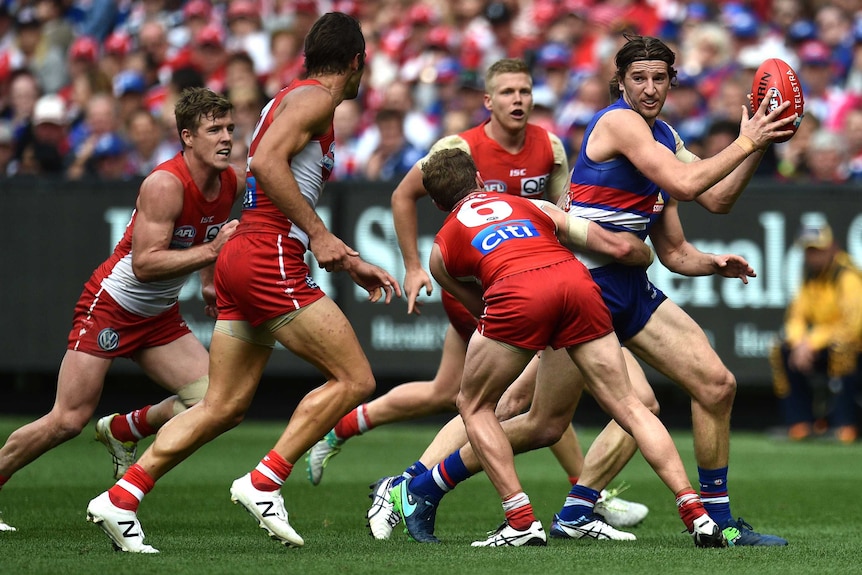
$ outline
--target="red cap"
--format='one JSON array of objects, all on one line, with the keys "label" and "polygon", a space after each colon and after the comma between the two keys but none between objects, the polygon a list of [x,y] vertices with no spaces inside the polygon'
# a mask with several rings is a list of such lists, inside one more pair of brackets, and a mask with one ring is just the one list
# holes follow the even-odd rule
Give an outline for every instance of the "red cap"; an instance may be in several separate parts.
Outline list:
[{"label": "red cap", "polygon": [[198,46],[202,46],[206,45],[213,46],[222,47],[224,42],[224,36],[220,27],[213,25],[207,25],[199,31],[195,37],[195,44]]},{"label": "red cap", "polygon": [[191,0],[183,7],[183,15],[185,19],[196,18],[202,18],[206,20],[210,19],[212,11],[212,4],[207,0]]},{"label": "red cap", "polygon": [[98,44],[93,38],[86,36],[82,36],[75,39],[71,45],[69,51],[69,58],[73,60],[85,60],[89,62],[95,62],[98,55]]},{"label": "red cap", "polygon": [[131,37],[127,34],[120,32],[114,32],[107,37],[104,42],[104,49],[105,53],[110,54],[124,56],[130,52],[132,45]]},{"label": "red cap", "polygon": [[436,19],[434,10],[430,7],[424,4],[414,4],[408,11],[407,19],[410,24],[415,25],[431,25]]},{"label": "red cap", "polygon": [[294,7],[295,12],[302,13],[317,14],[318,12],[317,2],[310,0],[304,0],[295,2]]},{"label": "red cap", "polygon": [[832,55],[828,46],[820,40],[808,40],[799,49],[799,56],[802,63],[812,65],[827,65],[832,63]]},{"label": "red cap", "polygon": [[226,15],[228,19],[240,18],[259,19],[261,15],[260,9],[255,1],[251,0],[233,0],[230,4],[227,10]]}]

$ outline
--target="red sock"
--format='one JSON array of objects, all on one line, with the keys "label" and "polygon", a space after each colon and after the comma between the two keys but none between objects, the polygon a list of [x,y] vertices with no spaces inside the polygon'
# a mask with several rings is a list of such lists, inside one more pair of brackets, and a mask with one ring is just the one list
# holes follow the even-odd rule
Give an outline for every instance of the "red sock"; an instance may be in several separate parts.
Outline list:
[{"label": "red sock", "polygon": [[156,481],[138,464],[134,464],[116,484],[107,491],[112,504],[122,509],[137,511],[140,502],[144,496],[151,491]]},{"label": "red sock", "polygon": [[0,476],[0,488],[2,488],[2,486],[11,478],[4,476]]},{"label": "red sock", "polygon": [[115,439],[124,442],[136,442],[141,439],[155,434],[157,430],[150,425],[146,419],[147,414],[152,406],[148,405],[138,410],[133,411],[128,414],[115,416],[112,420],[110,425],[111,433]]},{"label": "red sock", "polygon": [[251,482],[254,488],[263,491],[274,491],[280,488],[292,471],[293,464],[286,460],[279,454],[275,450],[271,450],[261,461],[251,473]]},{"label": "red sock", "polygon": [[579,477],[575,476],[574,477],[570,476],[568,479],[570,483],[570,485],[574,486],[575,485],[578,483]]},{"label": "red sock", "polygon": [[334,429],[336,436],[343,441],[372,429],[373,425],[367,415],[367,411],[366,404],[362,404],[340,419]]},{"label": "red sock", "polygon": [[690,488],[682,491],[677,494],[676,499],[679,514],[689,532],[692,532],[694,528],[693,525],[694,520],[707,513],[700,498],[694,490]]},{"label": "red sock", "polygon": [[522,491],[502,501],[506,519],[510,526],[518,530],[526,530],[536,520],[533,509],[528,497]]}]

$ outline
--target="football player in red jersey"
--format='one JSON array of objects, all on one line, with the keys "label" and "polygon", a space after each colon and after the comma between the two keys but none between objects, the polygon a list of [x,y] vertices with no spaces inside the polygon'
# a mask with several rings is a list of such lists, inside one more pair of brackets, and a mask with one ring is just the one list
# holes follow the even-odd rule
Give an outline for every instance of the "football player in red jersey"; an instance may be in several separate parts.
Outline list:
[{"label": "football player in red jersey", "polygon": [[[570,422],[580,395],[578,379],[538,381],[533,404],[555,403],[569,419],[554,418],[542,438],[538,438],[518,423],[531,417],[529,412],[500,424],[495,413],[496,402],[538,351],[546,349],[565,350],[584,376],[592,396],[636,440],[645,458],[675,495],[680,516],[699,547],[721,547],[727,544],[719,526],[709,518],[690,482],[672,439],[657,417],[637,397],[628,378],[626,365],[601,292],[582,263],[560,241],[601,253],[594,243],[610,236],[635,240],[635,235],[588,229],[580,218],[572,218],[553,204],[487,192],[470,156],[459,149],[436,152],[423,166],[423,184],[439,208],[450,213],[435,239],[429,266],[440,285],[460,300],[480,321],[470,340],[457,403],[470,443],[424,473],[403,481],[392,491],[395,508],[399,510],[411,536],[420,542],[438,542],[433,534],[436,507],[443,495],[480,468],[484,469],[501,497],[506,521],[484,540],[474,542],[472,546],[546,545],[546,534],[518,480],[512,453],[544,446],[557,439]],[[645,268],[652,260],[648,251],[639,263]]]},{"label": "football player in red jersey", "polygon": [[365,41],[358,20],[344,13],[330,12],[316,21],[306,37],[304,50],[307,77],[284,88],[264,107],[249,150],[247,185],[240,225],[218,259],[215,275],[218,313],[210,350],[210,386],[199,406],[182,414],[160,432],[151,446],[114,487],[89,502],[88,519],[100,525],[116,546],[125,551],[147,553],[158,551],[146,543],[136,512],[141,500],[160,478],[205,443],[240,423],[245,415],[276,342],[320,369],[328,380],[301,399],[280,438],[252,471],[232,482],[230,499],[244,507],[270,536],[286,546],[303,546],[304,540],[290,525],[280,489],[297,460],[348,411],[374,391],[375,382],[370,365],[346,316],[312,279],[303,256],[310,250],[323,270],[347,272],[355,283],[368,291],[371,302],[402,295],[398,282],[384,270],[361,259],[358,253],[327,229],[315,209],[334,162],[333,114],[340,101],[357,97],[365,66]]},{"label": "football player in red jersey", "polygon": [[180,316],[178,298],[182,287],[193,272],[200,271],[203,297],[211,315],[214,311],[213,264],[238,224],[229,220],[231,209],[245,185],[230,166],[233,127],[231,103],[206,88],[185,90],[176,105],[175,114],[183,151],[160,165],[142,182],[131,221],[111,256],[96,269],[86,283],[77,304],[65,354],[58,375],[55,404],[48,414],[12,433],[0,451],[0,487],[16,472],[49,450],[78,435],[89,422],[99,401],[106,374],[115,358],[132,358],[152,379],[174,394],[158,404],[134,411],[127,417],[103,417],[97,426],[97,438],[107,445],[115,460],[115,474],[133,462],[136,439],[152,434],[173,416],[198,402],[207,388],[208,354]]}]

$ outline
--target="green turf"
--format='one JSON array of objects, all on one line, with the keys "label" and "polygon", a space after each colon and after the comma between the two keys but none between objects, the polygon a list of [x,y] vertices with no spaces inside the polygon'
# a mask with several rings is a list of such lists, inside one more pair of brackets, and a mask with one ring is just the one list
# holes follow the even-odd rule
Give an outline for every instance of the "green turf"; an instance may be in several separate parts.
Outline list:
[{"label": "green turf", "polygon": [[[730,485],[734,511],[761,530],[782,535],[791,542],[787,548],[695,549],[675,511],[673,498],[638,455],[620,476],[632,486],[625,497],[648,504],[652,511],[644,523],[633,529],[639,539],[635,542],[551,541],[547,548],[473,549],[468,544],[497,526],[503,517],[498,499],[484,475],[471,479],[446,497],[439,511],[436,533],[445,543],[436,547],[409,542],[399,528],[390,541],[373,541],[366,532],[364,515],[369,502],[367,485],[382,475],[394,474],[416,459],[436,430],[426,426],[389,426],[350,441],[340,456],[332,460],[320,487],[307,483],[303,460],[283,490],[292,524],[307,542],[303,549],[287,549],[269,540],[242,509],[229,503],[230,481],[248,471],[271,446],[282,430],[282,423],[248,422],[206,446],[164,478],[142,504],[139,514],[149,543],[162,551],[157,556],[115,553],[102,531],[84,520],[87,501],[112,484],[109,456],[92,438],[92,430],[47,454],[17,474],[0,493],[0,511],[19,531],[0,534],[0,573],[92,574],[281,573],[343,574],[534,573],[754,574],[823,573],[861,573],[859,542],[862,538],[862,504],[855,498],[862,473],[862,445],[798,444],[778,441],[759,434],[737,433],[733,439]],[[549,452],[545,450],[518,457],[518,467],[525,489],[546,529],[568,490],[566,478]],[[696,479],[689,433],[674,431],[674,437],[692,478]],[[0,438],[5,438],[23,419],[0,418]],[[579,430],[585,444],[593,438],[595,430]]]}]

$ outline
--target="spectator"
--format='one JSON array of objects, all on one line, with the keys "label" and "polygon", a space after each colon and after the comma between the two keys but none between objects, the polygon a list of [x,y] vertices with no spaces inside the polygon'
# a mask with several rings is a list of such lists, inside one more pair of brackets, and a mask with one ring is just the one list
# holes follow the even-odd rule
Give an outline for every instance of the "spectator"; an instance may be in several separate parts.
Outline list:
[{"label": "spectator", "polygon": [[[673,125],[684,142],[703,139],[710,122],[706,103],[699,89],[696,79],[690,75],[680,72],[677,76],[677,84],[670,90],[663,113],[667,121]],[[744,102],[740,101],[737,105],[737,117],[733,118],[734,128],[738,127],[739,106]]]},{"label": "spectator", "polygon": [[530,116],[530,123],[537,125],[552,133],[559,136],[562,131],[555,122],[554,113],[559,101],[557,96],[551,87],[547,85],[539,85],[533,87],[533,110]]},{"label": "spectator", "polygon": [[270,40],[270,49],[273,60],[273,69],[267,76],[265,80],[265,90],[268,97],[272,97],[282,88],[288,85],[302,73],[303,65],[301,38],[291,29],[279,29],[272,32]]},{"label": "spectator", "polygon": [[836,79],[834,62],[829,47],[819,40],[813,40],[804,43],[799,49],[799,54],[801,65],[798,71],[803,89],[806,114],[812,113],[820,119],[824,127],[831,130],[836,129],[836,112],[841,109],[844,102],[844,94]]},{"label": "spectator", "polygon": [[118,100],[119,120],[121,125],[125,124],[127,120],[131,117],[132,113],[140,109],[144,108],[144,98],[146,90],[145,79],[142,73],[134,70],[125,70],[118,73],[113,79],[113,95]]},{"label": "spectator", "polygon": [[22,174],[35,174],[49,176],[61,176],[64,172],[69,150],[67,127],[67,117],[65,105],[61,97],[55,94],[49,94],[39,98],[34,108],[32,122],[25,131],[19,143],[16,155],[17,164],[13,171]]},{"label": "spectator", "polygon": [[862,182],[862,103],[858,103],[846,111],[843,122],[843,132],[847,144],[848,170],[850,179],[855,182]]},{"label": "spectator", "polygon": [[130,162],[128,156],[128,146],[118,133],[110,133],[103,136],[97,141],[90,159],[90,174],[101,180],[124,180],[134,175],[134,167]]},{"label": "spectator", "polygon": [[214,24],[202,29],[196,36],[193,41],[191,56],[191,64],[203,75],[205,86],[218,93],[224,92],[225,86],[226,65],[228,54],[225,48],[225,38],[222,29]]},{"label": "spectator", "polygon": [[704,135],[703,157],[708,158],[714,156],[733,142],[739,136],[739,122],[725,119],[719,119],[712,122],[708,127]]},{"label": "spectator", "polygon": [[813,134],[820,130],[821,123],[817,116],[806,111],[803,120],[797,130],[796,134],[787,142],[778,146],[776,151],[779,158],[777,170],[780,177],[784,179],[799,179],[809,176],[809,167],[807,161],[807,151]]},{"label": "spectator", "polygon": [[[383,94],[380,109],[398,110],[402,115],[404,123],[403,131],[407,139],[415,148],[427,150],[433,142],[437,131],[435,126],[429,121],[425,115],[415,109],[411,85],[401,81],[390,82]],[[365,164],[380,145],[381,138],[376,121],[363,132],[357,147],[357,158],[360,163]]]},{"label": "spectator", "polygon": [[253,0],[233,0],[228,6],[226,14],[228,30],[228,37],[226,41],[226,47],[229,52],[246,52],[252,59],[254,72],[260,76],[264,76],[272,70],[273,64],[270,48],[270,36],[262,27],[260,6]]},{"label": "spectator", "polygon": [[77,126],[83,122],[87,106],[94,96],[98,94],[111,94],[113,89],[111,79],[101,69],[93,68],[74,78],[72,82],[66,89],[62,90],[60,94],[68,104],[67,114],[73,127]]},{"label": "spectator", "polygon": [[35,74],[39,81],[40,85],[45,92],[57,92],[66,82],[68,77],[66,73],[65,58],[60,48],[43,43],[42,25],[32,7],[27,6],[19,9],[16,21],[16,34],[14,45],[10,47],[10,61],[13,68],[27,68]]},{"label": "spectator", "polygon": [[0,179],[4,178],[9,175],[9,167],[13,162],[15,150],[14,151],[15,142],[12,127],[8,120],[0,120]]},{"label": "spectator", "polygon": [[104,136],[117,132],[120,125],[118,119],[119,108],[116,100],[111,93],[101,93],[93,96],[87,104],[83,120],[73,127],[70,137],[73,159],[66,174],[71,178],[76,179],[82,177],[90,168],[89,162],[99,140]]},{"label": "spectator", "polygon": [[[840,249],[834,239],[831,228],[825,221],[805,223],[796,243],[804,250],[804,277],[800,288],[787,310],[782,340],[773,350],[771,358],[774,376],[774,388],[779,399],[790,439],[797,440],[808,438],[814,433],[825,433],[831,425],[835,438],[844,443],[854,442],[857,437],[855,393],[859,386],[859,361],[862,350],[862,272],[855,267],[848,254]],[[825,413],[815,413],[814,398],[822,392],[824,386],[828,388],[829,402]]]},{"label": "spectator", "polygon": [[[148,66],[156,70],[156,74],[160,83],[165,84],[168,80],[172,71],[171,60],[176,56],[176,52],[168,42],[166,26],[161,21],[153,20],[143,23],[138,34],[138,44]],[[177,63],[173,68],[180,67]]]},{"label": "spectator", "polygon": [[76,32],[81,35],[89,36],[101,40],[105,39],[113,28],[118,12],[119,3],[112,0],[73,0],[71,4],[71,16],[76,23]]},{"label": "spectator", "polygon": [[166,137],[164,127],[146,108],[135,111],[127,118],[125,130],[130,144],[128,159],[131,166],[130,170],[133,175],[144,177],[150,173],[158,165],[174,156],[180,149],[180,145]]},{"label": "spectator", "polygon": [[213,22],[213,6],[209,0],[191,0],[184,3],[182,14],[183,24],[175,27],[170,31],[169,36],[170,41],[173,45],[180,46],[185,46],[205,27]]},{"label": "spectator", "polygon": [[849,92],[857,94],[862,93],[862,17],[856,21],[851,35],[850,48],[850,62],[844,87]]},{"label": "spectator", "polygon": [[[134,59],[129,58],[132,48],[132,37],[123,32],[114,32],[107,37],[102,46],[103,54],[99,61],[99,67],[108,77],[112,78],[122,70],[132,68]],[[142,59],[139,59],[138,70],[143,73],[145,69]]]},{"label": "spectator", "polygon": [[817,36],[829,49],[832,55],[834,71],[837,78],[841,79],[845,78],[852,59],[852,43],[853,21],[851,15],[847,8],[831,2],[818,5],[814,19],[817,30]]},{"label": "spectator", "polygon": [[258,76],[255,72],[253,60],[249,54],[243,51],[230,53],[227,57],[225,65],[225,93],[231,94],[236,91],[244,93],[253,93],[255,100],[258,100],[260,105],[257,111],[259,113],[260,109],[267,99]]},{"label": "spectator", "polygon": [[362,128],[362,110],[356,99],[343,101],[335,110],[333,121],[337,159],[330,180],[335,181],[342,181],[361,178],[364,174],[357,160],[357,149],[359,136]]},{"label": "spectator", "polygon": [[846,145],[843,137],[839,134],[822,129],[813,133],[806,152],[806,162],[809,172],[809,181],[820,183],[839,183],[846,182],[849,178],[847,163],[848,159]]},{"label": "spectator", "polygon": [[34,7],[36,16],[42,24],[42,30],[43,40],[46,45],[55,47],[59,49],[61,53],[65,53],[69,48],[73,41],[74,35],[71,23],[64,16],[65,7],[63,0],[37,0]]},{"label": "spectator", "polygon": [[23,69],[13,73],[10,81],[8,109],[2,114],[11,121],[14,137],[19,139],[30,122],[36,102],[41,94],[41,89],[37,78],[29,70]]},{"label": "spectator", "polygon": [[366,179],[373,180],[389,181],[402,178],[425,154],[425,150],[419,148],[412,144],[405,136],[404,121],[404,115],[402,111],[389,108],[384,108],[377,113],[375,122],[379,135],[379,144],[368,160],[365,172]]},{"label": "spectator", "polygon": [[241,141],[250,144],[255,127],[259,119],[261,111],[266,102],[262,91],[255,85],[239,85],[230,89],[228,93],[228,98],[233,105],[233,116],[235,127],[234,142]]},{"label": "spectator", "polygon": [[571,57],[568,47],[559,43],[549,43],[541,47],[537,52],[534,70],[534,76],[537,86],[542,85],[549,87],[553,92],[556,100],[562,101],[569,97],[571,91],[569,78],[569,70]]},{"label": "spectator", "polygon": [[444,115],[441,122],[440,138],[458,134],[467,130],[471,127],[469,116],[462,110],[447,110]]}]

